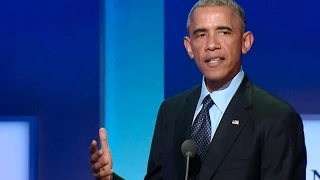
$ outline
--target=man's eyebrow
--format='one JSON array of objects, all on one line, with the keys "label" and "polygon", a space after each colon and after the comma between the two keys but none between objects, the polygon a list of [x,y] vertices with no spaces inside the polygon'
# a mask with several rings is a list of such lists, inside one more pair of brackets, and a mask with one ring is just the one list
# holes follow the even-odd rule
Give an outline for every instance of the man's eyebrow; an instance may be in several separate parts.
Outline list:
[{"label": "man's eyebrow", "polygon": [[220,30],[225,30],[234,31],[228,26],[219,26],[215,29]]},{"label": "man's eyebrow", "polygon": [[[206,32],[209,31],[205,28],[197,28],[199,29],[195,29],[192,34],[195,35],[202,32]],[[228,26],[219,26],[215,29],[218,30],[224,30],[233,31],[232,28],[231,28]]]},{"label": "man's eyebrow", "polygon": [[195,29],[192,34],[195,35],[201,32],[207,32],[208,30],[204,28],[197,28],[199,29]]}]

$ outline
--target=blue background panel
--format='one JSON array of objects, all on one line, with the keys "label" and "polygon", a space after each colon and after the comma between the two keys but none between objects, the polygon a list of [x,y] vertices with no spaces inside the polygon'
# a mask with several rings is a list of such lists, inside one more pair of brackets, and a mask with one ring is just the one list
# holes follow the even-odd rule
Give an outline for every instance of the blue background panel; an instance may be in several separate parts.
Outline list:
[{"label": "blue background panel", "polygon": [[161,102],[164,98],[164,39],[164,5],[162,0],[155,0],[151,1],[143,0],[132,1],[128,0],[121,1],[113,0],[107,0],[105,6],[105,15],[106,19],[105,24],[105,55],[104,64],[105,70],[104,75],[104,79],[105,98],[104,96],[105,109],[104,113],[105,126],[108,132],[109,140],[114,162],[114,170],[119,174],[126,179],[143,179],[146,171],[148,157],[158,108]]},{"label": "blue background panel", "polygon": [[53,1],[33,0],[11,0],[9,1],[1,1],[0,6],[1,25],[0,32],[0,116],[37,116],[39,121],[38,160],[38,176],[40,180],[56,180],[71,179],[84,180],[93,179],[89,165],[89,146],[92,140],[98,137],[100,107],[100,71],[99,63],[100,53],[100,1],[82,0],[57,0]]}]

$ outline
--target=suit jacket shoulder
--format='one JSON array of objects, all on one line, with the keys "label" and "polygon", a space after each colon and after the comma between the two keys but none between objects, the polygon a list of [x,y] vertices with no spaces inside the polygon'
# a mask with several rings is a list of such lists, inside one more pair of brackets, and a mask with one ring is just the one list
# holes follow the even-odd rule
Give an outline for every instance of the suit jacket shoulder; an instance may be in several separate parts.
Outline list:
[{"label": "suit jacket shoulder", "polygon": [[296,110],[284,100],[270,93],[255,85],[254,84],[253,93],[253,104],[257,106],[262,106],[260,107],[266,108],[270,110],[276,111],[276,112],[285,110],[288,111],[296,112]]},{"label": "suit jacket shoulder", "polygon": [[185,104],[186,100],[192,96],[199,96],[200,98],[201,86],[202,85],[197,85],[193,87],[175,95],[171,97],[170,97],[163,101],[162,105],[167,106],[174,107],[174,109],[182,109]]},{"label": "suit jacket shoulder", "polygon": [[185,91],[168,98],[161,103],[158,113],[157,122],[161,124],[168,129],[172,129],[174,124],[172,121],[175,121],[179,115],[179,114],[185,107],[189,99],[191,98],[194,100],[199,98],[200,96],[201,89],[201,85],[198,85]]},{"label": "suit jacket shoulder", "polygon": [[292,120],[295,118],[287,118],[290,117],[296,116],[295,117],[300,116],[295,109],[284,100],[270,93],[255,85],[253,86],[252,97],[252,109],[256,117],[256,119],[261,119],[259,120],[264,121],[270,125],[282,120]]}]

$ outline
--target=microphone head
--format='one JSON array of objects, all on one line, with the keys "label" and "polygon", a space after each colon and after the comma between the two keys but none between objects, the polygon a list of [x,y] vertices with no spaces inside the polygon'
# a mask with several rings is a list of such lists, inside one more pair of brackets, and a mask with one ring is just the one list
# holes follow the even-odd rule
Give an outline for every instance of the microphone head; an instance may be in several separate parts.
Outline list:
[{"label": "microphone head", "polygon": [[197,151],[197,144],[192,139],[189,139],[185,140],[182,144],[181,149],[182,153],[185,157],[189,157],[188,156],[192,158],[193,157],[196,155]]}]

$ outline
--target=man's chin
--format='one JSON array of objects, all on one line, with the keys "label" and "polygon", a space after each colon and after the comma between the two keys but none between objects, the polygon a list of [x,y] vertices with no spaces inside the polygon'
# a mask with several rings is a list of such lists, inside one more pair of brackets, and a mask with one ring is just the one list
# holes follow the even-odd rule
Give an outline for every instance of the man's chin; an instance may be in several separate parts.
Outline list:
[{"label": "man's chin", "polygon": [[204,76],[207,82],[208,81],[212,83],[216,82],[220,82],[224,80],[225,79],[225,75],[224,77],[221,73],[215,73],[211,72],[209,73],[205,73]]},{"label": "man's chin", "polygon": [[208,90],[212,92],[212,91],[222,88],[227,82],[228,84],[228,79],[227,81],[226,76],[224,76],[221,74],[215,74],[209,73],[211,74],[206,74],[204,75],[205,79],[206,87],[207,85]]}]

